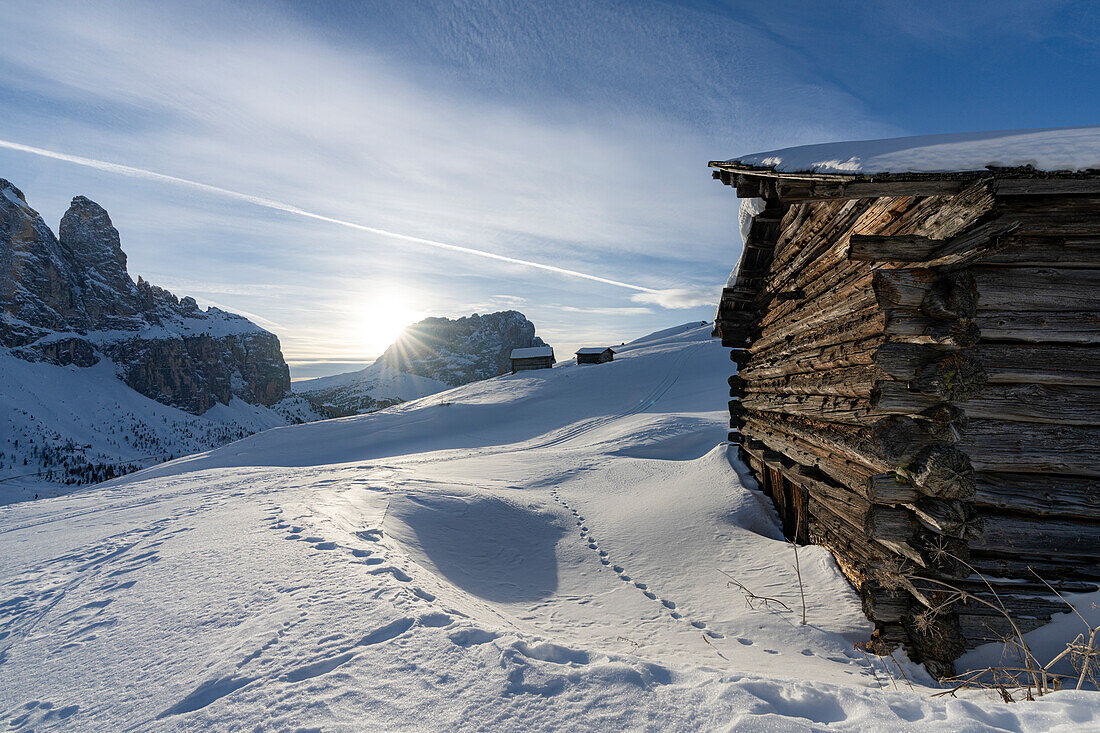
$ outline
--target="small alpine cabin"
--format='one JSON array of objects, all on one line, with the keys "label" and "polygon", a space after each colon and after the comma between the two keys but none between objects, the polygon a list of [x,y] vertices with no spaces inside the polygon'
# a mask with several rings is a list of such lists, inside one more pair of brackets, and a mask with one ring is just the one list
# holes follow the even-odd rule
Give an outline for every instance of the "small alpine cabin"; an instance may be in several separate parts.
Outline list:
[{"label": "small alpine cabin", "polygon": [[776,506],[788,539],[827,546],[861,597],[865,612],[877,627],[870,647],[883,654],[899,644],[937,675],[952,674],[953,662],[964,650],[1011,635],[1007,619],[978,602],[958,600],[957,588],[1006,608],[1024,633],[1070,609],[1052,593],[1094,590],[1100,577],[1100,127],[935,136],[806,146],[711,162],[714,178],[737,190],[744,250],[721,295],[714,329],[738,366],[730,384],[731,441]]},{"label": "small alpine cabin", "polygon": [[614,355],[614,351],[609,347],[584,347],[575,352],[576,360],[577,364],[600,364],[613,361]]},{"label": "small alpine cabin", "polygon": [[512,374],[522,371],[551,368],[555,362],[554,352],[551,346],[536,346],[538,347],[517,348],[512,350],[510,355]]}]

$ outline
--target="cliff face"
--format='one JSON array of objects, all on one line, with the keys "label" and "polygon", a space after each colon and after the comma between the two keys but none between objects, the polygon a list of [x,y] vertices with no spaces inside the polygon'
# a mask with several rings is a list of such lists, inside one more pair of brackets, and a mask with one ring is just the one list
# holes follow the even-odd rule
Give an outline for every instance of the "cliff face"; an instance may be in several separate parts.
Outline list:
[{"label": "cliff face", "polygon": [[384,365],[401,372],[429,378],[454,386],[500,375],[510,371],[510,353],[512,349],[544,345],[543,340],[535,335],[535,326],[521,313],[511,310],[484,315],[474,315],[457,319],[429,318],[407,327],[395,343],[388,348],[379,361]]},{"label": "cliff face", "polygon": [[63,217],[56,237],[16,187],[0,178],[0,343],[20,359],[87,368],[106,358],[113,362],[117,376],[134,390],[161,403],[199,414],[237,397],[251,404],[271,405],[288,395],[291,380],[276,337],[241,317],[212,307],[203,312],[192,298],[179,298],[140,279],[135,283],[128,273],[119,235],[104,208],[84,197],[77,196]]}]

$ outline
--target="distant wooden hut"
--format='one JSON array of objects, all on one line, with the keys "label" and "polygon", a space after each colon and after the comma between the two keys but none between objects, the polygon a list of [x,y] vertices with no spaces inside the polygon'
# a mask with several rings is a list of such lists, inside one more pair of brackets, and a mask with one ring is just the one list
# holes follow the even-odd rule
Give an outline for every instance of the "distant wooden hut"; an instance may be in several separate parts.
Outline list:
[{"label": "distant wooden hut", "polygon": [[615,352],[609,347],[584,347],[575,352],[576,360],[578,364],[600,364],[613,361]]},{"label": "distant wooden hut", "polygon": [[512,370],[512,374],[522,371],[551,368],[555,362],[554,352],[551,346],[539,346],[513,349],[510,355]]},{"label": "distant wooden hut", "polygon": [[882,141],[790,149],[710,163],[716,179],[735,188],[740,199],[744,252],[722,294],[715,326],[738,368],[730,380],[731,439],[777,506],[787,537],[827,546],[859,593],[881,650],[900,644],[942,674],[965,649],[1011,634],[1006,618],[976,602],[942,604],[948,584],[997,603],[981,574],[1025,632],[1067,609],[1035,574],[1064,591],[1094,589],[1100,574],[1100,128],[963,138]]}]

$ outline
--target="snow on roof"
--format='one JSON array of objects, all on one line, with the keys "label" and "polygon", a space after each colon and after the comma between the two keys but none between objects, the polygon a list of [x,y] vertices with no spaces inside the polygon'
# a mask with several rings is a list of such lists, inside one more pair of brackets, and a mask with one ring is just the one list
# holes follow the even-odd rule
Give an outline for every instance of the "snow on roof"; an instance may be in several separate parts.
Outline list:
[{"label": "snow on roof", "polygon": [[512,359],[519,359],[545,357],[553,357],[553,349],[549,346],[541,346],[537,347],[517,348],[512,350],[510,357]]},{"label": "snow on roof", "polygon": [[612,349],[609,347],[584,347],[579,349],[574,353],[579,354],[601,354],[606,351],[610,351]]},{"label": "snow on roof", "polygon": [[981,171],[990,168],[1030,167],[1043,171],[1071,171],[1100,170],[1100,126],[943,134],[807,145],[747,155],[725,162],[729,164],[771,169],[778,172],[856,175]]}]

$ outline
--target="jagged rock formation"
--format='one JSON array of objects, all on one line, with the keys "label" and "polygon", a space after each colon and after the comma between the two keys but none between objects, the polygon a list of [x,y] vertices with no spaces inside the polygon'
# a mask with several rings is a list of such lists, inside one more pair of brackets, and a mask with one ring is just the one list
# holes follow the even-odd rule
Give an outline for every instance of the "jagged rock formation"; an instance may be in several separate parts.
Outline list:
[{"label": "jagged rock formation", "polygon": [[544,345],[543,340],[535,335],[535,325],[516,310],[453,319],[432,317],[409,326],[375,363],[360,371],[312,380],[295,385],[295,391],[308,400],[319,413],[333,417],[369,412],[471,382],[510,372],[509,353],[515,348]]},{"label": "jagged rock formation", "polygon": [[24,360],[90,367],[106,356],[115,364],[117,374],[129,387],[154,400],[200,415],[218,403],[228,404],[235,396],[251,404],[271,405],[288,395],[291,380],[276,337],[241,317],[215,308],[202,311],[192,298],[180,298],[139,278],[136,284],[128,274],[119,236],[106,211],[93,201],[78,195],[62,219],[57,238],[15,185],[0,179],[0,344]]},{"label": "jagged rock formation", "polygon": [[178,299],[168,291],[129,276],[118,232],[103,207],[82,196],[74,198],[55,235],[15,186],[0,178],[0,504],[65,492],[68,487],[104,480],[165,459],[213,448],[266,428],[320,418],[305,400],[288,395],[291,380],[276,337],[243,318],[214,308],[203,311],[192,298]]},{"label": "jagged rock formation", "polygon": [[512,349],[545,345],[542,339],[535,335],[535,326],[522,313],[511,310],[484,315],[477,314],[452,320],[445,318],[428,318],[406,328],[397,341],[386,350],[380,360],[385,365],[402,372],[430,378],[455,386],[500,375],[510,371],[509,355]]}]

